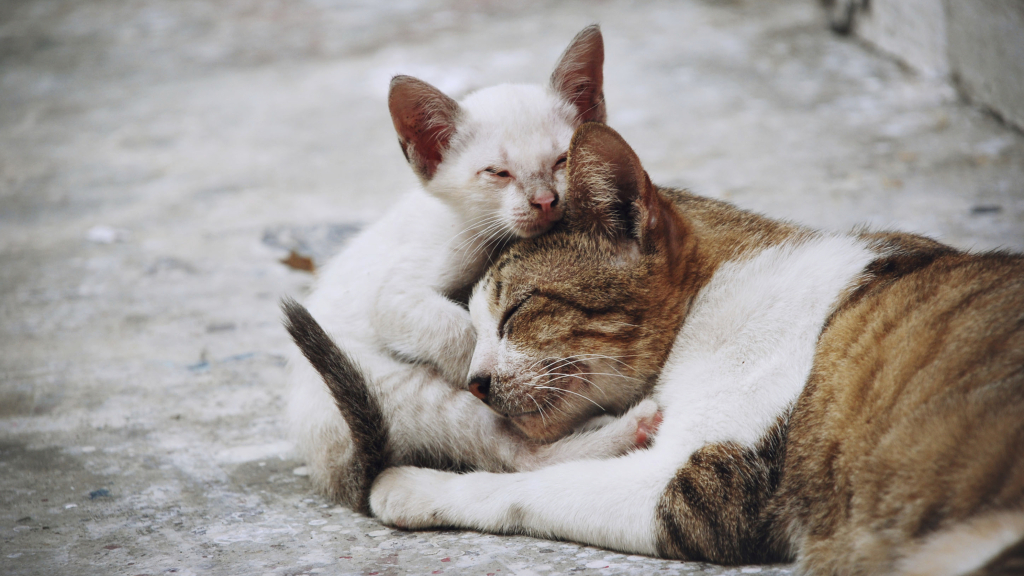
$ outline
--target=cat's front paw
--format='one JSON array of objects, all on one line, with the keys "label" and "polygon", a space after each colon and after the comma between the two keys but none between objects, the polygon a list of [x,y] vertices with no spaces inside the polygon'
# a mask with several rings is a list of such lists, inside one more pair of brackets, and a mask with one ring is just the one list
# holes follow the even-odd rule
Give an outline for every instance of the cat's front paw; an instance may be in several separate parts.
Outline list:
[{"label": "cat's front paw", "polygon": [[566,460],[614,458],[649,446],[661,421],[661,415],[657,403],[648,399],[641,402],[618,418],[601,417],[585,424],[580,433],[548,446],[549,452],[542,454],[538,467]]},{"label": "cat's front paw", "polygon": [[644,448],[648,447],[653,443],[654,437],[662,421],[662,414],[657,404],[652,400],[644,400],[631,410],[627,415],[631,414],[636,421],[636,429],[634,439],[634,446],[637,448]]},{"label": "cat's front paw", "polygon": [[607,425],[605,430],[613,440],[613,449],[620,455],[634,450],[648,447],[653,441],[654,436],[661,422],[661,413],[656,402],[649,399],[640,402],[617,420]]},{"label": "cat's front paw", "polygon": [[438,494],[447,477],[450,473],[415,467],[394,467],[386,470],[378,476],[371,489],[370,506],[373,515],[386,524],[404,529],[420,529],[444,525],[441,510],[433,495]]}]

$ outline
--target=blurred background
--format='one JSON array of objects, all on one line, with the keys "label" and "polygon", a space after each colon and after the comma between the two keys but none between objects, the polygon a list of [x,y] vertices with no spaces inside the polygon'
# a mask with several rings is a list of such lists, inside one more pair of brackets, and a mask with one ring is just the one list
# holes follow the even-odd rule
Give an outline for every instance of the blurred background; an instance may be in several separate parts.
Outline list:
[{"label": "blurred background", "polygon": [[[701,0],[603,1],[85,0],[0,0],[0,573],[70,573],[536,573],[734,573],[730,569],[630,557],[572,544],[454,532],[399,533],[337,507],[312,494],[283,426],[284,354],[290,344],[279,323],[278,298],[305,295],[314,267],[417,184],[397,145],[385,101],[389,78],[396,73],[415,75],[455,96],[501,82],[544,82],[569,39],[590,22],[603,25],[609,122],[634,146],[654,180],[815,227],[842,230],[863,224],[919,232],[964,249],[1024,248],[1024,4],[1017,0]],[[787,574],[787,567],[755,567],[767,574]]]}]

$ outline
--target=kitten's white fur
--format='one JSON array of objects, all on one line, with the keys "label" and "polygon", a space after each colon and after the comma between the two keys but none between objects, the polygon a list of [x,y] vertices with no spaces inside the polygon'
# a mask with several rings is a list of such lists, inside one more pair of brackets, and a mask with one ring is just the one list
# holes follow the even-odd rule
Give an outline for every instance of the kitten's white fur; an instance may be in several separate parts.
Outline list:
[{"label": "kitten's white fur", "polygon": [[847,236],[819,235],[764,249],[744,259],[723,264],[696,299],[655,389],[655,397],[663,412],[663,421],[651,449],[609,460],[569,462],[522,474],[453,474],[417,468],[396,468],[385,471],[373,485],[371,509],[385,523],[408,527],[450,525],[488,531],[514,531],[587,543],[635,553],[657,555],[657,504],[672,477],[695,451],[710,443],[733,442],[752,448],[795,401],[808,377],[818,335],[839,296],[858,279],[865,266],[876,256],[862,240]]},{"label": "kitten's white fur", "polygon": [[[336,342],[358,362],[389,418],[391,443],[396,463],[456,462],[485,470],[524,470],[573,458],[617,455],[632,447],[638,420],[652,417],[657,407],[646,401],[613,425],[538,447],[464,389],[476,335],[467,310],[446,296],[468,287],[479,277],[493,251],[514,236],[530,236],[541,232],[560,216],[558,201],[565,187],[561,161],[576,125],[587,119],[604,120],[604,104],[600,89],[603,48],[597,26],[582,31],[563,55],[549,86],[503,85],[474,92],[458,104],[424,83],[399,76],[393,84],[392,112],[404,150],[425,185],[402,198],[390,212],[351,241],[343,251],[322,268],[306,307]],[[291,362],[288,418],[293,438],[307,459],[315,485],[329,492],[332,474],[347,466],[351,444],[348,428],[318,373],[295,350]],[[423,135],[435,129],[437,137]]]}]

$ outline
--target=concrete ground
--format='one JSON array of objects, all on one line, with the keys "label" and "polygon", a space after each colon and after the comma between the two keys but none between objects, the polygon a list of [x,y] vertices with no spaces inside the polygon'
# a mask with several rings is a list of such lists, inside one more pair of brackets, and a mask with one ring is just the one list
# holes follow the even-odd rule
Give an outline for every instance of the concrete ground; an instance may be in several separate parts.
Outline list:
[{"label": "concrete ground", "polygon": [[7,574],[661,574],[788,574],[790,566],[729,568],[628,556],[576,544],[454,531],[396,532],[314,496],[282,425],[284,354],[290,344],[279,322],[278,299],[303,295],[313,277],[279,262],[293,248],[322,261],[361,225],[377,216],[415,184],[395,142],[384,101],[388,79],[394,73],[414,74],[454,94],[503,81],[541,82],[570,38],[587,23],[601,22],[606,38],[606,89],[611,123],[635,146],[653,178],[784,218],[837,230],[861,224],[918,231],[965,249],[1024,248],[1024,137],[977,110],[959,103],[951,86],[919,77],[851,40],[831,35],[813,0],[753,0],[556,2],[308,0],[5,0],[0,3],[0,573]]}]

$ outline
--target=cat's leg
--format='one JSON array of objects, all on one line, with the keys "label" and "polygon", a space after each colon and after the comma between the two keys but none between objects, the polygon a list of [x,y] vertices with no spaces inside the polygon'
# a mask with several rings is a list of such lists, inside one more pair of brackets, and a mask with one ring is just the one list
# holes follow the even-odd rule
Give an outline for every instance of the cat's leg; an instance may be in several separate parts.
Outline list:
[{"label": "cat's leg", "polygon": [[383,286],[374,307],[373,324],[383,346],[403,359],[431,364],[439,369],[445,381],[451,386],[463,389],[468,387],[468,374],[476,337],[469,313],[466,309],[425,285],[407,282],[403,279]]},{"label": "cat's leg", "polygon": [[569,462],[529,472],[514,474],[475,473],[457,474],[418,468],[393,468],[385,471],[374,483],[370,498],[372,512],[385,523],[411,529],[447,526],[499,533],[519,533],[591,544],[631,553],[658,555],[660,531],[658,504],[678,465],[669,455],[655,449],[635,452],[616,459]]},{"label": "cat's leg", "polygon": [[792,560],[792,553],[780,524],[772,519],[769,506],[776,493],[782,465],[779,437],[770,435],[756,448],[746,448],[734,443],[710,444],[688,453],[679,442],[656,442],[652,448],[612,459],[569,462],[521,474],[455,474],[416,468],[392,468],[380,475],[371,490],[370,503],[373,513],[383,521],[404,528],[455,527],[502,533],[520,533],[542,537],[572,540],[627,552],[731,564]]}]

